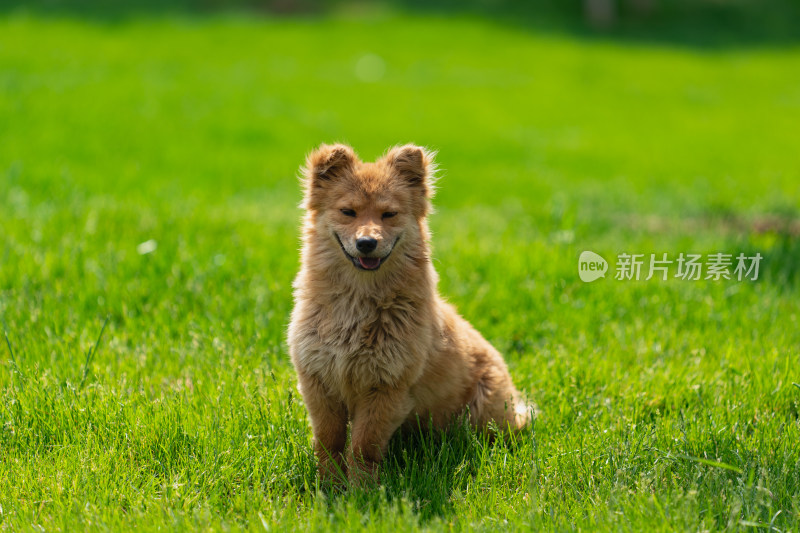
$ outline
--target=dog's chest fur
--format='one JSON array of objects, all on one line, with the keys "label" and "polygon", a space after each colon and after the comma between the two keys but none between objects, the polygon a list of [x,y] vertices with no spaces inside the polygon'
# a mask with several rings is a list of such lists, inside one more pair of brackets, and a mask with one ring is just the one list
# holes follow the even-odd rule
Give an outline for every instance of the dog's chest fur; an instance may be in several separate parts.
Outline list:
[{"label": "dog's chest fur", "polygon": [[324,298],[303,302],[307,327],[302,329],[309,338],[304,339],[308,348],[302,364],[310,372],[320,377],[332,390],[347,395],[348,391],[357,391],[372,387],[385,386],[416,379],[423,367],[424,358],[431,341],[428,311],[409,295],[393,292],[378,296],[368,297],[343,289]]}]

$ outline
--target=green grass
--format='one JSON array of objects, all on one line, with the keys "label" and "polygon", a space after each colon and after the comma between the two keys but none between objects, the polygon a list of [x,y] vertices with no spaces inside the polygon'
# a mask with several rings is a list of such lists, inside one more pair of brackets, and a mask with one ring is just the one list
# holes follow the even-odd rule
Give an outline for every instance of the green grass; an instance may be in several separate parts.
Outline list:
[{"label": "green grass", "polygon": [[[549,529],[692,530],[800,529],[800,346],[797,219],[800,188],[797,130],[800,113],[800,47],[705,51],[537,34],[474,19],[394,16],[320,19],[248,19],[240,17],[137,18],[108,23],[10,13],[0,19],[0,310],[6,336],[0,378],[0,528],[12,530],[346,530],[350,529],[511,530]],[[538,403],[541,418],[514,442],[490,442],[461,428],[447,434],[403,435],[393,441],[379,491],[332,494],[317,490],[308,424],[284,343],[293,278],[298,267],[299,188],[295,176],[306,152],[321,141],[349,141],[367,159],[398,142],[417,142],[438,149],[443,172],[432,223],[441,290],[506,356],[516,383]],[[757,282],[578,280],[576,258],[586,248],[613,260],[618,253],[761,252],[765,259]],[[365,54],[377,54],[385,63],[384,77],[367,83],[356,76],[355,66]],[[156,251],[140,256],[137,245],[155,239]]]}]

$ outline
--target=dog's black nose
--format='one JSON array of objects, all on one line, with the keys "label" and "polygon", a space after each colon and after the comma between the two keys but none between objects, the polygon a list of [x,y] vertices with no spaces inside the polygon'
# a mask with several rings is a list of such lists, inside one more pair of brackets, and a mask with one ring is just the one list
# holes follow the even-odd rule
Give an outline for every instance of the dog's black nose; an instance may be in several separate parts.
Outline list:
[{"label": "dog's black nose", "polygon": [[369,253],[375,250],[377,246],[377,240],[373,238],[363,237],[356,240],[356,246],[359,251],[363,253]]}]

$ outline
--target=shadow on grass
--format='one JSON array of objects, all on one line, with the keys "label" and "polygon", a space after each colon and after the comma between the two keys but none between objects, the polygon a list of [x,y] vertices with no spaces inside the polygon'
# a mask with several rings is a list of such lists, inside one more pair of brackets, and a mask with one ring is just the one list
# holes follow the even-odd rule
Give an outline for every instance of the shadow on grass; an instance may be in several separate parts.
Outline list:
[{"label": "shadow on grass", "polygon": [[[775,208],[767,212],[744,214],[728,208],[713,208],[696,214],[666,217],[633,215],[616,218],[609,228],[624,227],[643,231],[653,236],[681,234],[686,235],[712,235],[721,237],[724,244],[719,251],[732,255],[732,269],[736,267],[737,255],[742,253],[749,258],[761,254],[756,282],[768,283],[787,288],[794,288],[800,281],[800,211],[791,206]],[[747,279],[752,279],[749,273]]]},{"label": "shadow on grass", "polygon": [[467,422],[461,421],[445,431],[438,431],[431,428],[421,429],[403,429],[393,436],[383,468],[382,483],[389,497],[401,497],[414,501],[421,520],[448,514],[451,510],[451,496],[454,490],[466,489],[470,481],[477,473],[482,459],[491,443],[488,436],[473,431]]},{"label": "shadow on grass", "polygon": [[359,506],[379,513],[390,503],[403,501],[411,505],[420,523],[424,523],[437,518],[446,518],[454,514],[454,501],[458,501],[459,495],[475,489],[482,472],[500,455],[521,451],[522,436],[495,439],[492,432],[476,432],[464,418],[455,422],[447,430],[436,430],[431,427],[420,429],[401,428],[393,437],[381,466],[380,486],[365,490],[350,488],[344,490],[328,487],[324,491],[327,497],[326,504],[333,507],[345,500],[351,500],[354,496]]},{"label": "shadow on grass", "polygon": [[795,208],[785,208],[770,214],[747,217],[739,216],[735,213],[723,213],[720,219],[721,231],[729,234],[730,245],[728,249],[737,253],[743,253],[748,257],[761,256],[757,281],[768,283],[787,289],[793,289],[800,281],[800,214]]},{"label": "shadow on grass", "polygon": [[[10,0],[0,5],[0,15],[23,11],[42,16],[69,16],[104,22],[120,22],[134,17],[174,15],[202,16],[231,12],[270,17],[289,16],[316,17],[338,12],[354,14],[391,10],[438,16],[472,16],[521,30],[542,33],[565,34],[575,38],[638,44],[663,44],[696,48],[731,48],[761,46],[787,46],[800,43],[800,3],[796,0],[739,0],[731,2],[708,0],[513,0],[389,0],[370,5],[352,0]],[[599,21],[586,6],[593,3],[610,6]]]},{"label": "shadow on grass", "polygon": [[[753,257],[757,253],[761,254],[762,265],[759,278],[776,285],[787,289],[796,287],[800,279],[800,239],[787,234],[776,234],[765,237],[771,241],[766,246],[757,242],[748,242],[748,248],[742,251]],[[760,242],[764,242],[763,238]]]}]

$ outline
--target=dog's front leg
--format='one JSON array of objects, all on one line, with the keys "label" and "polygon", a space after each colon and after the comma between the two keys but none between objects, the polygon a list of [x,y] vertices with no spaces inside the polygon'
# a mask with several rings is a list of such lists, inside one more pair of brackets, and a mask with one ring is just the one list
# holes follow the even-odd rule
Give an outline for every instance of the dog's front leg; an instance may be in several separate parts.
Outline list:
[{"label": "dog's front leg", "polygon": [[313,436],[313,447],[318,460],[318,472],[321,481],[344,481],[347,472],[344,457],[344,451],[346,443],[348,418],[346,406],[340,401],[334,399],[329,395],[324,386],[316,377],[302,373],[298,373],[300,387],[311,421]]},{"label": "dog's front leg", "polygon": [[378,465],[383,458],[390,438],[411,412],[413,405],[407,388],[398,388],[382,387],[369,389],[356,403],[353,415],[351,437],[352,453],[350,460],[349,478],[352,483],[360,484],[365,481],[377,481],[378,473]]}]

